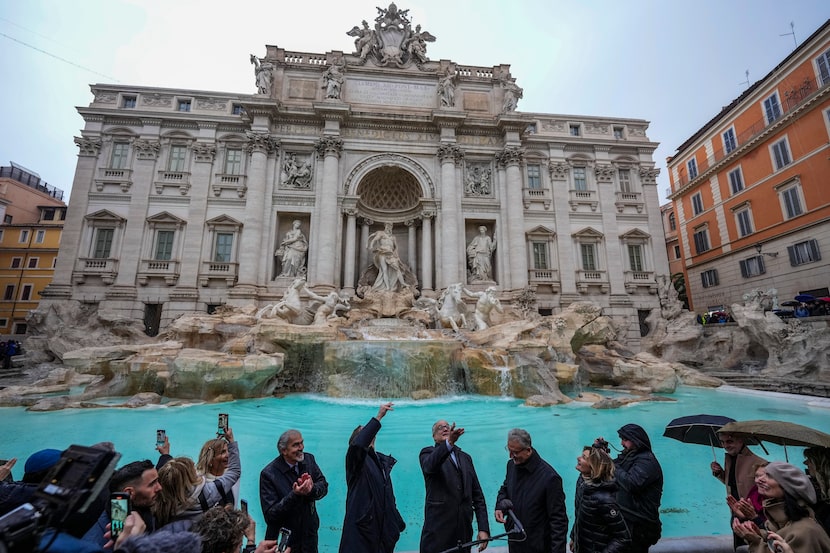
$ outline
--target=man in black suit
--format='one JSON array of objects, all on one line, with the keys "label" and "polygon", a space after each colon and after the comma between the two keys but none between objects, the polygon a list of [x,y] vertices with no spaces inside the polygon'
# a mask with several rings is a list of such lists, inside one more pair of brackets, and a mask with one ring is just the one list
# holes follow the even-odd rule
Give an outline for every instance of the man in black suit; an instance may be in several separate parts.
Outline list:
[{"label": "man in black suit", "polygon": [[[470,541],[473,535],[472,519],[475,512],[478,529],[477,540],[484,540],[478,547],[478,551],[485,549],[490,535],[488,515],[485,500],[471,457],[457,447],[456,443],[465,429],[440,419],[432,427],[434,445],[423,448],[419,456],[426,487],[425,516],[421,537],[420,553],[438,553]],[[462,550],[468,552],[470,547]]]}]

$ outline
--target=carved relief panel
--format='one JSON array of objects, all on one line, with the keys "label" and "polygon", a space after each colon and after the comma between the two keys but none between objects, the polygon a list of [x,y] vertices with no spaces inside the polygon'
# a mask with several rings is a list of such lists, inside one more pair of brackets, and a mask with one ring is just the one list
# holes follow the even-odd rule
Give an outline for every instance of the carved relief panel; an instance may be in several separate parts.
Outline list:
[{"label": "carved relief panel", "polygon": [[493,197],[493,176],[491,164],[488,162],[469,162],[465,164],[464,181],[464,193],[466,197]]}]

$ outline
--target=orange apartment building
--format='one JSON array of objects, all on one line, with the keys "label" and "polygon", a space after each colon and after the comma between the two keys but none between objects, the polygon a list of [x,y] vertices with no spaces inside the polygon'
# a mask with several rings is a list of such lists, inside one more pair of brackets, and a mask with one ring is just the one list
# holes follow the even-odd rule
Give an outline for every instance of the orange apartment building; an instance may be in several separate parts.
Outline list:
[{"label": "orange apartment building", "polygon": [[667,243],[670,263],[677,261],[673,253],[680,249],[691,310],[699,313],[716,310],[744,301],[742,296],[755,290],[776,290],[780,301],[788,300],[803,292],[826,297],[830,286],[830,129],[830,19],[779,64],[690,137],[667,162],[671,187],[669,198],[673,204],[664,208],[664,223],[669,238],[669,216],[674,215],[677,243]]},{"label": "orange apartment building", "polygon": [[12,163],[10,167],[0,167],[0,213],[3,222],[0,226],[0,316],[0,335],[4,338],[11,336],[20,337],[26,333],[26,317],[29,311],[37,307],[40,300],[40,293],[52,280],[66,213],[66,206],[62,200],[63,192],[45,183],[34,173]]}]

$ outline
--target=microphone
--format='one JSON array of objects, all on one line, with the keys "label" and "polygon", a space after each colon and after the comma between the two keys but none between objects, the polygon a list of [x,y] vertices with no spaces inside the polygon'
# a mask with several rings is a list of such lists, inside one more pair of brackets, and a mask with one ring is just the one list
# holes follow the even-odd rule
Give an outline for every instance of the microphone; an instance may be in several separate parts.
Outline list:
[{"label": "microphone", "polygon": [[516,533],[526,534],[523,526],[513,511],[513,504],[511,500],[507,499],[504,499],[499,502],[499,510],[507,512],[508,516],[513,523],[514,529],[510,531]]}]

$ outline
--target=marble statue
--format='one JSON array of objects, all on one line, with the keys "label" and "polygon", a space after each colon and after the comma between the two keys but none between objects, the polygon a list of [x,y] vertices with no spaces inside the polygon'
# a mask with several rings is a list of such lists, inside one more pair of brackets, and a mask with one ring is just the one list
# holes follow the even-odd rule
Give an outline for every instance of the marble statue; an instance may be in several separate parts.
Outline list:
[{"label": "marble statue", "polygon": [[311,160],[302,161],[298,161],[295,154],[291,153],[288,157],[283,167],[286,177],[282,184],[289,187],[306,189],[310,188],[312,178],[311,171]]},{"label": "marble statue", "polygon": [[347,32],[347,35],[355,37],[355,50],[354,54],[358,56],[363,64],[376,45],[376,31],[370,28],[367,21],[363,19],[362,23],[362,27],[354,26],[351,31]]},{"label": "marble statue", "polygon": [[437,318],[439,327],[444,328],[448,326],[457,331],[461,328],[466,327],[467,323],[465,314],[466,308],[462,298],[462,283],[456,283],[448,286],[440,295],[438,301],[438,311]]},{"label": "marble statue", "polygon": [[451,68],[448,68],[446,74],[438,80],[437,92],[440,100],[441,107],[455,107],[455,97],[456,75]]},{"label": "marble statue", "polygon": [[493,281],[491,257],[496,248],[496,242],[487,235],[487,227],[483,225],[479,227],[479,234],[471,241],[466,250],[470,272],[470,281]]},{"label": "marble statue", "polygon": [[258,94],[270,95],[272,86],[274,65],[266,61],[261,62],[254,54],[250,54],[250,61],[255,67],[255,77]]},{"label": "marble statue", "polygon": [[504,90],[503,112],[506,113],[516,111],[518,100],[523,97],[523,89],[516,85],[515,80],[508,77],[501,81],[501,86]]},{"label": "marble statue", "polygon": [[281,258],[282,264],[282,270],[279,276],[284,277],[294,277],[303,276],[306,271],[305,263],[308,249],[308,242],[306,237],[301,230],[301,221],[295,220],[292,225],[292,229],[286,233],[278,249],[274,254]]},{"label": "marble statue", "polygon": [[325,89],[325,99],[340,99],[341,91],[344,80],[342,63],[334,63],[329,66],[323,74],[321,88]]},{"label": "marble statue", "polygon": [[678,293],[671,278],[667,275],[658,275],[656,279],[658,285],[657,290],[661,308],[661,315],[666,320],[674,319],[680,315],[683,309],[683,303],[679,300]]},{"label": "marble statue", "polygon": [[398,253],[396,240],[392,232],[393,226],[391,222],[386,222],[383,230],[376,231],[369,236],[368,249],[372,252],[374,264],[378,271],[377,278],[372,286],[372,290],[379,290],[396,291],[407,287],[404,277],[403,265]]},{"label": "marble statue", "polygon": [[329,324],[332,320],[337,318],[337,311],[347,311],[351,308],[348,297],[341,297],[337,292],[333,291],[322,299],[322,303],[316,309],[312,325],[319,326]]},{"label": "marble statue", "polygon": [[428,61],[426,54],[426,42],[433,42],[436,40],[434,36],[427,32],[421,30],[421,26],[419,23],[407,39],[405,49],[409,55],[409,59],[420,65]]},{"label": "marble statue", "polygon": [[483,330],[492,326],[491,317],[491,312],[503,313],[503,308],[496,294],[497,290],[495,287],[491,286],[480,292],[473,292],[466,289],[463,290],[466,295],[478,298],[475,309],[474,318],[476,325],[475,330]]},{"label": "marble statue", "polygon": [[282,299],[276,303],[267,305],[258,311],[255,315],[256,319],[271,318],[275,318],[291,324],[298,324],[302,322],[302,317],[304,310],[301,297],[303,290],[315,299],[324,300],[325,298],[318,296],[308,289],[304,278],[296,278],[284,293]]}]

